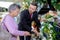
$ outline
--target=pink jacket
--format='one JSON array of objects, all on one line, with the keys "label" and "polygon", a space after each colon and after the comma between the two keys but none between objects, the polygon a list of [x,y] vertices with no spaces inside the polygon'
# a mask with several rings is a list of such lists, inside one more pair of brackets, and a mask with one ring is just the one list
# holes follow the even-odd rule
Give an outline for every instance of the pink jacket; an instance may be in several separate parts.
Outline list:
[{"label": "pink jacket", "polygon": [[[18,25],[15,23],[14,18],[9,15],[6,16],[5,20],[3,21],[5,23],[5,25],[3,25],[3,27],[5,29],[7,28],[10,33],[15,36],[12,36],[11,40],[17,40],[17,37],[19,35],[19,36],[23,36],[24,35],[24,32],[23,31],[20,31],[18,30]],[[5,25],[7,25],[5,26]],[[5,27],[6,27],[6,28]]]}]

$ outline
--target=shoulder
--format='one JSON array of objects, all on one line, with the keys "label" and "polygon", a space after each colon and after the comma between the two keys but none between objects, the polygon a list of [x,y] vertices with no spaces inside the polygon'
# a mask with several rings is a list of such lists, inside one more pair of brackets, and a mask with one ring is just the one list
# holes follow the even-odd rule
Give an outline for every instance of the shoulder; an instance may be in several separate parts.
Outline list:
[{"label": "shoulder", "polygon": [[27,12],[29,10],[27,9],[24,10],[20,12],[22,13],[23,12]]},{"label": "shoulder", "polygon": [[24,15],[28,14],[28,10],[26,9],[22,11],[21,10],[20,16],[23,15]]},{"label": "shoulder", "polygon": [[13,19],[10,15],[6,15],[3,19],[5,21],[12,21]]},{"label": "shoulder", "polygon": [[12,19],[14,18],[9,15],[7,15],[6,14],[5,19]]},{"label": "shoulder", "polygon": [[34,16],[38,16],[38,14],[36,10],[33,14]]}]

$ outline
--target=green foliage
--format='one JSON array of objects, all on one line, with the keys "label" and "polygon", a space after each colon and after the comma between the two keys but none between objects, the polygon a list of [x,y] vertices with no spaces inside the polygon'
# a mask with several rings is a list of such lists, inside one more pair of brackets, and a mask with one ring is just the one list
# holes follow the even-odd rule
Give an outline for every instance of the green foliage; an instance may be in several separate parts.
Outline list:
[{"label": "green foliage", "polygon": [[48,27],[49,27],[49,23],[47,22],[48,23],[44,23],[44,28],[43,29],[44,33],[45,33],[49,34],[49,30],[50,31]]},{"label": "green foliage", "polygon": [[22,4],[22,9],[25,10],[23,9],[28,9],[31,1],[33,0],[24,0]]},{"label": "green foliage", "polygon": [[47,2],[47,0],[34,0],[39,3],[43,3]]},{"label": "green foliage", "polygon": [[[57,24],[57,22],[53,22],[52,26],[50,23],[51,21],[48,21],[48,18],[50,20],[50,18],[54,17],[53,18],[55,17],[51,15],[45,15],[45,19],[47,20],[45,23],[44,21],[44,26],[43,31],[46,35],[47,33],[47,40],[51,39],[52,36],[52,40],[56,40],[56,35],[58,34],[55,30],[55,28]],[[51,33],[51,38],[50,36]]]},{"label": "green foliage", "polygon": [[60,10],[60,4],[56,4],[55,7],[56,9]]},{"label": "green foliage", "polygon": [[[57,3],[57,0],[51,0],[51,4],[55,7],[56,10],[60,10],[60,3]],[[35,0],[36,2],[41,4],[47,2],[47,0]]]},{"label": "green foliage", "polygon": [[48,17],[46,14],[45,18],[47,19],[53,17],[52,15],[48,15]]},{"label": "green foliage", "polygon": [[60,10],[60,4],[56,2],[58,1],[56,0],[52,0],[51,3],[55,8],[55,9]]}]

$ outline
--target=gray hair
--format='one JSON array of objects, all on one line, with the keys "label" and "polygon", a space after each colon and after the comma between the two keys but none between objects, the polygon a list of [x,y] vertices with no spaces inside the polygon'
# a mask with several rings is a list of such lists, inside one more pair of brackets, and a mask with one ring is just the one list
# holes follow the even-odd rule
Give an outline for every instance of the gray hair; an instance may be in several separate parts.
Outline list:
[{"label": "gray hair", "polygon": [[8,10],[10,12],[14,10],[16,10],[16,8],[20,9],[20,6],[16,4],[12,4],[12,6],[11,4]]}]

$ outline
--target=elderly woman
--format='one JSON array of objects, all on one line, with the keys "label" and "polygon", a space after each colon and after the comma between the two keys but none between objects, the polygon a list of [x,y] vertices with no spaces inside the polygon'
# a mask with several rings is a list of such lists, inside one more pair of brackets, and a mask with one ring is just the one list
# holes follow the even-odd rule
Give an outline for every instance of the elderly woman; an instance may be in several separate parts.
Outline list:
[{"label": "elderly woman", "polygon": [[[10,5],[10,7],[9,7],[9,14],[5,16],[4,20],[3,20],[3,23],[4,23],[3,26],[6,29],[7,28],[8,31],[12,36],[11,40],[17,40],[17,36],[30,36],[30,33],[26,31],[20,31],[18,30],[18,26],[14,20],[14,17],[16,17],[19,14],[19,11],[20,11],[20,6],[16,4],[12,4],[12,5]],[[4,24],[5,24],[5,25]]]}]

